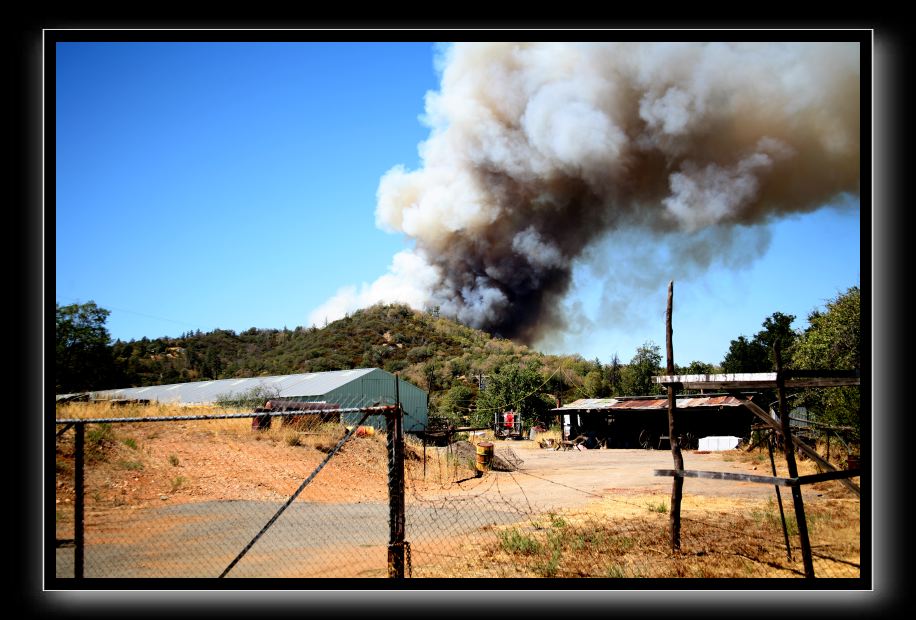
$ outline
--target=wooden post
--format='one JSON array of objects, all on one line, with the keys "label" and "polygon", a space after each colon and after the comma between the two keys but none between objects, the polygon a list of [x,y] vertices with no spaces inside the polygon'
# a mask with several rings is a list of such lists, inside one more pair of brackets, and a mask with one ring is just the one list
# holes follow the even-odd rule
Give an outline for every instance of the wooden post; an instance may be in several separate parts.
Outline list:
[{"label": "wooden post", "polygon": [[[683,478],[679,476],[674,476],[672,485],[671,508],[669,520],[670,528],[670,539],[672,551],[680,550],[680,513],[683,483]],[[684,462],[675,430],[675,416],[676,404],[675,385],[668,384],[667,390],[669,438],[675,469],[684,470]],[[673,281],[670,281],[668,287],[666,317],[666,338],[667,372],[669,376],[676,374],[674,365],[672,335],[673,287]]]},{"label": "wooden post", "polygon": [[[791,547],[789,539],[788,532],[779,485],[775,485],[777,499],[781,520],[788,561],[792,561]],[[770,430],[767,439],[767,444],[773,476],[777,477],[777,472],[775,464],[773,448],[774,438],[774,431]]]},{"label": "wooden post", "polygon": [[[780,419],[783,438],[784,449],[789,478],[797,478],[798,472],[795,457],[795,448],[791,432],[789,416],[785,394],[785,379],[782,367],[781,352],[781,342],[777,339],[775,346],[776,376]],[[812,555],[800,485],[794,485],[792,489],[793,500],[799,534],[805,574],[806,578],[814,578],[814,573]]]}]

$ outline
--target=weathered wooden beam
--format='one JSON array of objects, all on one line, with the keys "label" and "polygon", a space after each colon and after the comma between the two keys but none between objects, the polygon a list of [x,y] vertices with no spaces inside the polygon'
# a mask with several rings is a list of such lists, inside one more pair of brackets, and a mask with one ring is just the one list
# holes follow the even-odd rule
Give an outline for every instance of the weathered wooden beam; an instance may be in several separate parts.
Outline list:
[{"label": "weathered wooden beam", "polygon": [[862,473],[857,469],[850,469],[842,471],[833,471],[794,478],[782,478],[778,476],[759,476],[755,474],[741,474],[725,471],[706,471],[694,469],[655,469],[652,473],[657,476],[673,476],[677,478],[705,478],[711,480],[729,480],[735,482],[752,482],[758,484],[770,484],[783,487],[791,487],[844,478],[854,478]]},{"label": "weathered wooden beam", "polygon": [[[669,371],[669,375],[653,376],[653,382],[664,385],[679,385],[684,389],[757,389],[778,387],[776,373],[739,373],[692,375],[675,375]],[[794,371],[786,371],[784,386],[790,389],[818,387],[860,386],[859,371]]]},{"label": "weathered wooden beam", "polygon": [[852,469],[848,470],[842,470],[799,476],[796,480],[796,484],[801,485],[810,484],[824,481],[835,480],[841,480],[858,476],[862,475],[859,469]]},{"label": "weathered wooden beam", "polygon": [[767,476],[730,472],[721,472],[698,470],[668,469],[657,469],[652,471],[655,476],[672,476],[678,478],[699,478],[767,484],[786,487],[793,487],[825,481],[860,476],[860,470],[848,470],[822,473],[788,478],[773,476]]},{"label": "weathered wooden beam", "polygon": [[[716,389],[720,390],[741,389],[761,389],[778,387],[776,381],[721,381],[717,380],[703,381],[696,381],[692,380],[680,381],[676,377],[661,376],[653,378],[655,383],[666,385],[675,385],[683,389]],[[785,387],[791,389],[860,386],[860,379],[802,378],[800,379],[790,379],[785,381]]]},{"label": "weathered wooden beam", "polygon": [[686,477],[746,482],[783,486],[790,487],[793,483],[792,479],[770,476],[766,476],[729,472],[702,471],[700,470],[657,469],[653,472],[655,476],[673,476],[677,478],[682,478]]},{"label": "weathered wooden beam", "polygon": [[[816,462],[824,469],[831,471],[838,471],[835,467],[824,459],[812,448],[797,438],[792,436],[791,442],[807,456]],[[743,402],[750,411],[770,427],[781,432],[781,425],[775,420],[771,416],[748,397],[744,397]],[[860,489],[856,484],[849,480],[844,478],[838,480],[858,497],[860,497]]]}]

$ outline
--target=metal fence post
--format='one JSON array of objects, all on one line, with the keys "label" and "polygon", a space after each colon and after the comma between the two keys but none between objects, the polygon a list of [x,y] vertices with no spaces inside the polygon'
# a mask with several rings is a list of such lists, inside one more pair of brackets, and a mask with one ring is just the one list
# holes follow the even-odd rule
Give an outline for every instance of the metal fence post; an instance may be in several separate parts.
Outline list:
[{"label": "metal fence post", "polygon": [[80,578],[84,577],[84,432],[85,424],[79,423],[74,426],[75,434],[75,460],[74,485],[75,491],[74,514],[74,578]]},{"label": "metal fence post", "polygon": [[386,416],[387,443],[389,458],[389,503],[390,515],[389,519],[390,531],[388,553],[388,572],[390,578],[404,578],[405,570],[405,534],[404,469],[404,446],[402,412],[399,396],[399,379],[396,375],[395,380],[396,407],[394,412]]}]

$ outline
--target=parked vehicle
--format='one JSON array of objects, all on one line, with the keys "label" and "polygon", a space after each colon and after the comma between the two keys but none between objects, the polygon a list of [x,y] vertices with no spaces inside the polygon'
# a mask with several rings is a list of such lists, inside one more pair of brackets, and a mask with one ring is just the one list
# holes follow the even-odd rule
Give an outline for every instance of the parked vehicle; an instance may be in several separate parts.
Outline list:
[{"label": "parked vehicle", "polygon": [[507,411],[494,414],[494,436],[499,439],[522,439],[524,435],[521,416],[514,411]]}]

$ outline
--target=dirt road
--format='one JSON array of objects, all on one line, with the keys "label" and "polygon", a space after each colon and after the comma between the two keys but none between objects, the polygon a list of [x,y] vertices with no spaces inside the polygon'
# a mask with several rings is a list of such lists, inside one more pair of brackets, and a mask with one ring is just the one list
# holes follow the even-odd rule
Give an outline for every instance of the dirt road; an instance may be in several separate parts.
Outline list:
[{"label": "dirt road", "polygon": [[[672,468],[670,451],[626,450],[555,451],[539,449],[534,441],[498,442],[494,454],[518,464],[516,472],[492,472],[438,488],[415,479],[407,484],[407,536],[418,551],[502,525],[529,521],[534,515],[580,509],[600,499],[670,494],[671,478],[654,476],[652,470]],[[132,577],[217,577],[273,516],[283,502],[257,501],[199,501],[91,517],[87,522],[86,576]],[[232,569],[230,576],[384,576],[390,523],[388,502],[355,499],[344,503],[295,501]],[[767,498],[774,493],[769,485],[688,478],[684,495],[694,496]],[[727,460],[727,453],[699,454],[687,451],[684,464],[688,469],[745,472],[767,475],[769,471],[755,471],[755,466]],[[57,549],[57,575],[72,576],[73,549]],[[437,449],[428,449],[432,458]]]},{"label": "dirt road", "polygon": [[[495,454],[516,455],[523,460],[516,477],[524,481],[524,489],[544,491],[546,501],[568,506],[584,503],[591,497],[617,492],[670,493],[671,477],[654,476],[654,469],[673,469],[672,452],[665,450],[613,449],[557,451],[538,449],[534,442],[521,441],[496,444]],[[685,481],[685,492],[696,495],[762,498],[774,495],[772,486],[753,483],[692,478]],[[725,452],[698,453],[694,451],[684,451],[685,469],[770,475],[771,471],[734,460]]]}]

